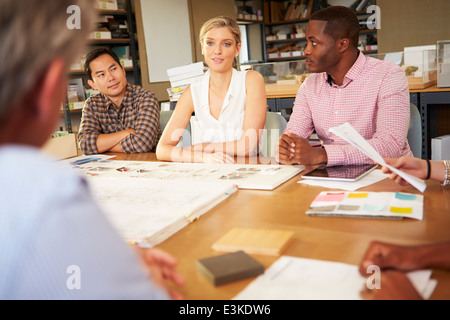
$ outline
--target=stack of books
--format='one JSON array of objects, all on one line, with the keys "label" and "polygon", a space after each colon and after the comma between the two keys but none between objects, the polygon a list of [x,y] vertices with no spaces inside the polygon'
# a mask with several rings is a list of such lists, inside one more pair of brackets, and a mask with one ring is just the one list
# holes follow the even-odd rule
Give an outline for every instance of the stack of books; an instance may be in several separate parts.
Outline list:
[{"label": "stack of books", "polygon": [[167,89],[169,95],[170,101],[177,101],[186,87],[195,81],[199,80],[203,76],[204,72],[204,67],[203,62],[198,62],[183,66],[167,69],[167,73],[169,80],[171,84],[171,88]]},{"label": "stack of books", "polygon": [[204,70],[203,62],[198,62],[182,66],[168,69],[167,72],[172,88],[185,86],[190,84],[203,76]]}]

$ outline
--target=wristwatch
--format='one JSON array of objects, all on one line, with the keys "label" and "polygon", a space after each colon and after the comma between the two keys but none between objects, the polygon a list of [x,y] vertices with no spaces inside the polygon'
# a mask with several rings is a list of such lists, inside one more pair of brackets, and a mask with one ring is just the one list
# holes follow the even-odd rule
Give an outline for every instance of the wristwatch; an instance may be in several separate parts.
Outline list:
[{"label": "wristwatch", "polygon": [[450,185],[450,160],[443,160],[442,162],[444,163],[445,167],[445,176],[444,180],[442,184],[442,186],[446,186]]}]

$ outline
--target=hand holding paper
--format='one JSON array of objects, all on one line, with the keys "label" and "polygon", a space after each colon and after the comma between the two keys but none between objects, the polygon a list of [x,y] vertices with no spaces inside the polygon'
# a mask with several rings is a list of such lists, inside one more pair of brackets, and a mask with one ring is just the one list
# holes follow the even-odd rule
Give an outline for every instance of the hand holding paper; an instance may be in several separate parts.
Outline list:
[{"label": "hand holding paper", "polygon": [[426,188],[426,185],[424,181],[404,172],[397,169],[387,164],[382,157],[349,123],[344,123],[343,125],[336,127],[330,129],[330,131],[348,142],[353,145],[377,163],[388,168],[403,178],[420,191],[424,192]]}]

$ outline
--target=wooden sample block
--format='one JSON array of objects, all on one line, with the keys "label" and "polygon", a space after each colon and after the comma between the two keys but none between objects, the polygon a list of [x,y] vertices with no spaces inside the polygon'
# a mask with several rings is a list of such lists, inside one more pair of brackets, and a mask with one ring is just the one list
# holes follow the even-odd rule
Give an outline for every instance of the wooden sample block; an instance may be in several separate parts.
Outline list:
[{"label": "wooden sample block", "polygon": [[213,244],[212,249],[219,251],[231,252],[239,250],[242,250],[247,253],[252,254],[279,255],[284,251],[293,239],[294,232],[290,231],[282,230],[249,229],[243,228],[236,228],[233,229]]}]

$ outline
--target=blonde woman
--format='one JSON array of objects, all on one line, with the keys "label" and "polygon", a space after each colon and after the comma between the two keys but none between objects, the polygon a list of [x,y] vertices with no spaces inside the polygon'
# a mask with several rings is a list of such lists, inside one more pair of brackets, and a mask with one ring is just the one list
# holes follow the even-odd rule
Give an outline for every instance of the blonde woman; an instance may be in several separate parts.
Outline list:
[{"label": "blonde woman", "polygon": [[[202,51],[208,70],[201,80],[192,84],[184,91],[177,104],[173,114],[164,131],[157,147],[156,153],[159,160],[186,162],[226,163],[234,163],[234,156],[247,156],[254,155],[257,151],[261,131],[264,127],[267,107],[263,77],[257,71],[238,71],[233,68],[233,64],[241,48],[240,31],[236,21],[230,18],[221,16],[207,21],[202,27],[200,33],[200,40]],[[196,139],[189,147],[179,148],[177,145],[194,112],[196,117],[192,124]]]}]

